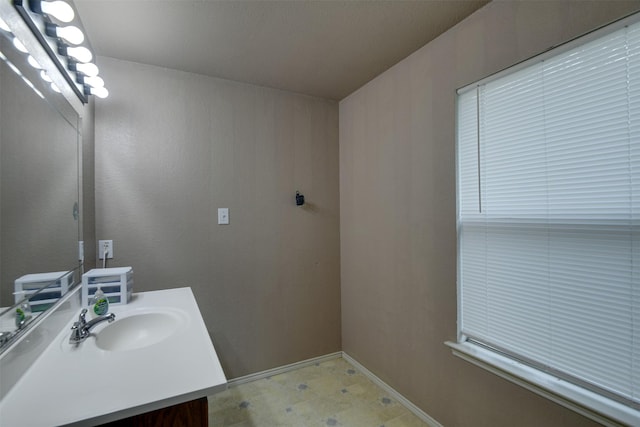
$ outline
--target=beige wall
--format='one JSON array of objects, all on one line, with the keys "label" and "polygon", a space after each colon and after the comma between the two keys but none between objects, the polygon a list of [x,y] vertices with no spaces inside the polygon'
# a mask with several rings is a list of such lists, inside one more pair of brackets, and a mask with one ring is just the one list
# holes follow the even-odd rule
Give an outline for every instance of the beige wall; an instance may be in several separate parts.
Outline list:
[{"label": "beige wall", "polygon": [[[338,103],[266,88],[106,58],[99,58],[101,74],[109,83],[110,97],[96,103],[96,163],[95,167],[97,239],[113,239],[115,258],[110,266],[132,265],[135,291],[144,291],[191,285],[228,378],[232,378],[340,350],[338,143]],[[230,225],[217,225],[217,208],[230,208]],[[301,190],[309,203],[303,207],[295,207],[295,190]]]},{"label": "beige wall", "polygon": [[578,415],[455,357],[443,343],[456,338],[455,117],[455,89],[640,8],[639,2],[494,2],[477,12],[460,24],[340,102],[340,205],[343,350],[360,362],[445,426],[586,426],[592,423]]}]

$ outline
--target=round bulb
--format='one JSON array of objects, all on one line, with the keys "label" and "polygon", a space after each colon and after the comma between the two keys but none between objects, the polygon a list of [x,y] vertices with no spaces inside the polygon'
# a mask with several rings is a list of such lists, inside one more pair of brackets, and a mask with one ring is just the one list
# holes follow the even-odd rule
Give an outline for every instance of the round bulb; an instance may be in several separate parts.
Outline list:
[{"label": "round bulb", "polygon": [[28,52],[27,48],[23,45],[21,41],[14,37],[13,40],[13,44],[17,50],[18,49],[20,52],[24,53],[28,53]]},{"label": "round bulb", "polygon": [[62,22],[70,22],[74,19],[75,15],[73,8],[67,3],[60,0],[50,2],[48,1],[41,1],[41,8],[42,12],[53,17]]},{"label": "round bulb", "polygon": [[41,70],[40,75],[43,80],[49,83],[52,83],[52,81],[50,77],[48,75],[45,70]]},{"label": "round bulb", "polygon": [[86,77],[83,79],[85,83],[93,87],[94,88],[104,87],[104,81],[101,77],[97,76],[92,76],[94,77]]},{"label": "round bulb", "polygon": [[38,69],[42,69],[42,66],[32,57],[34,56],[28,55],[27,60],[30,66],[31,65],[33,68]]},{"label": "round bulb", "polygon": [[95,64],[91,63],[77,63],[76,66],[77,71],[81,72],[82,73],[86,76],[92,77],[93,76],[97,76],[99,72],[98,68]]},{"label": "round bulb", "polygon": [[108,97],[109,92],[108,91],[106,88],[102,87],[98,87],[98,88],[97,88],[94,87],[90,88],[90,93],[100,98],[104,98]]},{"label": "round bulb", "polygon": [[56,27],[55,31],[57,36],[72,44],[77,45],[81,44],[84,41],[85,37],[81,30],[77,27],[73,26],[69,26],[65,27]]},{"label": "round bulb", "polygon": [[1,29],[7,32],[11,32],[11,31],[7,23],[0,17],[0,29]]},{"label": "round bulb", "polygon": [[86,63],[92,60],[92,54],[90,50],[83,46],[78,47],[67,47],[67,54],[75,59],[80,62]]}]

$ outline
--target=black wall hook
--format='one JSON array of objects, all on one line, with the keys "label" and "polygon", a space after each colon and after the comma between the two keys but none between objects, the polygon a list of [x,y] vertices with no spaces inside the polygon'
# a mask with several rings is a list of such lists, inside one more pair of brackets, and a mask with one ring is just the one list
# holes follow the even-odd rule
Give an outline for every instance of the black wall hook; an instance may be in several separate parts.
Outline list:
[{"label": "black wall hook", "polygon": [[299,191],[296,191],[296,197],[295,195],[296,200],[296,204],[297,206],[301,206],[304,205],[305,202],[304,195],[300,194]]}]

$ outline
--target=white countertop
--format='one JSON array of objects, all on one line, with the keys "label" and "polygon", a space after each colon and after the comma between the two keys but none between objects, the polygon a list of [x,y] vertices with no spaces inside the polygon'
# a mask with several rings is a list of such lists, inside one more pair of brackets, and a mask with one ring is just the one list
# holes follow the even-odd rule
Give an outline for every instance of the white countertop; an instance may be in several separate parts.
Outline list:
[{"label": "white countertop", "polygon": [[[124,305],[110,305],[110,311],[116,315],[115,325],[122,318],[151,309],[157,311],[168,310],[185,314],[185,323],[180,329],[164,340],[146,347],[122,351],[107,351],[97,348],[94,335],[78,346],[68,344],[71,324],[77,319],[77,314],[9,392],[0,403],[0,426],[96,425],[214,394],[226,388],[226,379],[190,287],[159,291],[137,293],[131,303]],[[109,325],[104,321],[91,331],[95,334]]]}]

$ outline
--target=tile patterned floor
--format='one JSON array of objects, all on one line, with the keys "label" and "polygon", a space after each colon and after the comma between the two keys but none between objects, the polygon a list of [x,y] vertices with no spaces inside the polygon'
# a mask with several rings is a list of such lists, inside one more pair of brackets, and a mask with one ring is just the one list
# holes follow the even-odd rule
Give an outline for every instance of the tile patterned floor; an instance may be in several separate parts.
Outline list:
[{"label": "tile patterned floor", "polygon": [[226,391],[209,397],[209,427],[315,427],[339,426],[356,427],[429,427],[426,424],[342,358],[338,358],[263,379],[231,387]]}]

